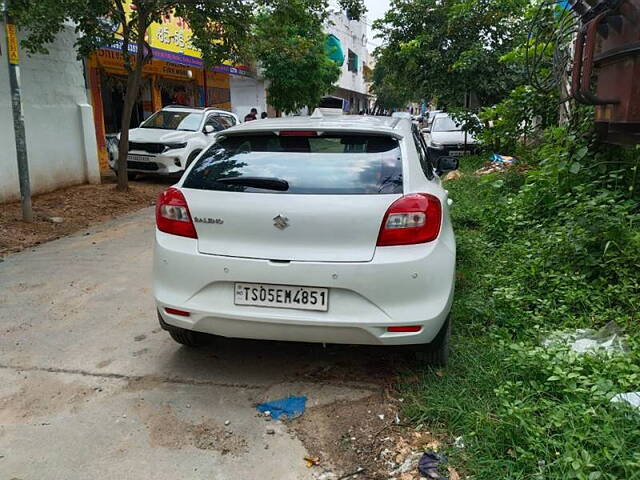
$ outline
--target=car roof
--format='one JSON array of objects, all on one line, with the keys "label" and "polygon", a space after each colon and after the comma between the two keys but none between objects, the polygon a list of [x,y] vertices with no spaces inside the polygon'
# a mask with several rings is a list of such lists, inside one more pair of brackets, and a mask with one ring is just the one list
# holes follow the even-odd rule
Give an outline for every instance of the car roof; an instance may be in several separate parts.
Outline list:
[{"label": "car roof", "polygon": [[237,116],[232,112],[220,109],[217,109],[209,107],[195,107],[176,105],[169,105],[162,108],[161,110],[168,111],[177,111],[195,113],[211,112],[228,114],[233,116]]},{"label": "car roof", "polygon": [[236,133],[278,132],[284,130],[343,131],[366,133],[383,133],[398,137],[410,135],[412,126],[410,119],[384,116],[336,115],[323,115],[316,113],[311,116],[303,116],[272,118],[251,121],[240,124],[225,130],[223,134]]}]

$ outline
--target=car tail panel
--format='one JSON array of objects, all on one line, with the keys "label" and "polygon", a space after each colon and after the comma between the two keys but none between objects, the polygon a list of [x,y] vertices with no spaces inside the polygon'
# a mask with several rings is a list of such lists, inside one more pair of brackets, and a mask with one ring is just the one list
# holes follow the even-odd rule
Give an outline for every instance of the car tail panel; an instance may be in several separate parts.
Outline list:
[{"label": "car tail panel", "polygon": [[311,261],[366,262],[373,258],[381,222],[387,209],[400,195],[290,195],[210,191],[191,189],[182,189],[194,221],[198,239],[198,250],[202,253],[227,256],[288,261]]}]

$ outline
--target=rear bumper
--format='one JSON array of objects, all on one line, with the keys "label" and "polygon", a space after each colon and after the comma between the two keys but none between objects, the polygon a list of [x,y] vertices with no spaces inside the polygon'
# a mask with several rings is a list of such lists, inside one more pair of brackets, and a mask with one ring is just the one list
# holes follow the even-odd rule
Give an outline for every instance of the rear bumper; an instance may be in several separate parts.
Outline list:
[{"label": "rear bumper", "polygon": [[[380,345],[427,344],[436,336],[448,315],[453,297],[455,261],[455,242],[450,228],[442,232],[438,241],[424,245],[378,248],[372,261],[359,263],[335,262],[272,262],[268,260],[241,258],[201,254],[197,250],[197,240],[174,236],[157,231],[154,256],[154,297],[163,321],[168,325],[227,337],[310,342]],[[307,311],[266,307],[238,306],[233,303],[235,282],[303,285],[329,288],[329,308],[327,312]],[[416,333],[389,333],[386,327],[398,325],[418,325],[422,329]],[[191,316],[183,317],[166,313],[165,307],[188,311]]]}]

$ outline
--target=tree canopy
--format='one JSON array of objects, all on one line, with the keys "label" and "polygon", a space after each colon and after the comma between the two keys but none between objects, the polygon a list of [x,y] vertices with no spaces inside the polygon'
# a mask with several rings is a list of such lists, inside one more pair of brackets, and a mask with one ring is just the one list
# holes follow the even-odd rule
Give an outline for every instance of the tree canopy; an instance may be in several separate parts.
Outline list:
[{"label": "tree canopy", "polygon": [[502,61],[502,57],[509,52],[526,37],[525,12],[530,2],[526,0],[394,0],[385,17],[374,23],[385,43],[376,52],[380,73],[375,76],[374,89],[380,91],[386,89],[385,82],[391,82],[401,91],[412,92],[410,100],[437,98],[440,104],[462,107],[466,93],[473,94],[481,105],[495,103],[521,81],[524,73],[523,69],[512,63]]},{"label": "tree canopy", "polygon": [[268,103],[278,110],[286,112],[296,111],[304,107],[317,105],[322,95],[328,93],[340,76],[340,67],[329,58],[325,50],[326,36],[323,31],[323,25],[327,19],[326,4],[314,0],[290,0],[263,8],[256,17],[255,46],[255,55],[260,61],[265,78],[270,80],[268,91]]}]

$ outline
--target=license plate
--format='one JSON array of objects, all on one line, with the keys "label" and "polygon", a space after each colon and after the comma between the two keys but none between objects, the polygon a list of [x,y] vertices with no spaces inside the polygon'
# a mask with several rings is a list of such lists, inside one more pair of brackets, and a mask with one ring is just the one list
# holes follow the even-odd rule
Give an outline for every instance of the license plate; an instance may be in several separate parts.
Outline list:
[{"label": "license plate", "polygon": [[328,299],[329,293],[327,288],[281,285],[250,283],[236,283],[234,291],[234,303],[237,305],[246,305],[268,307],[309,310],[324,311],[328,311]]},{"label": "license plate", "polygon": [[150,156],[133,154],[129,154],[127,158],[129,162],[130,161],[147,162],[153,159],[155,157]]},{"label": "license plate", "polygon": [[447,153],[451,156],[462,156],[464,153],[464,151],[460,150],[452,150],[454,151],[450,151]]}]

